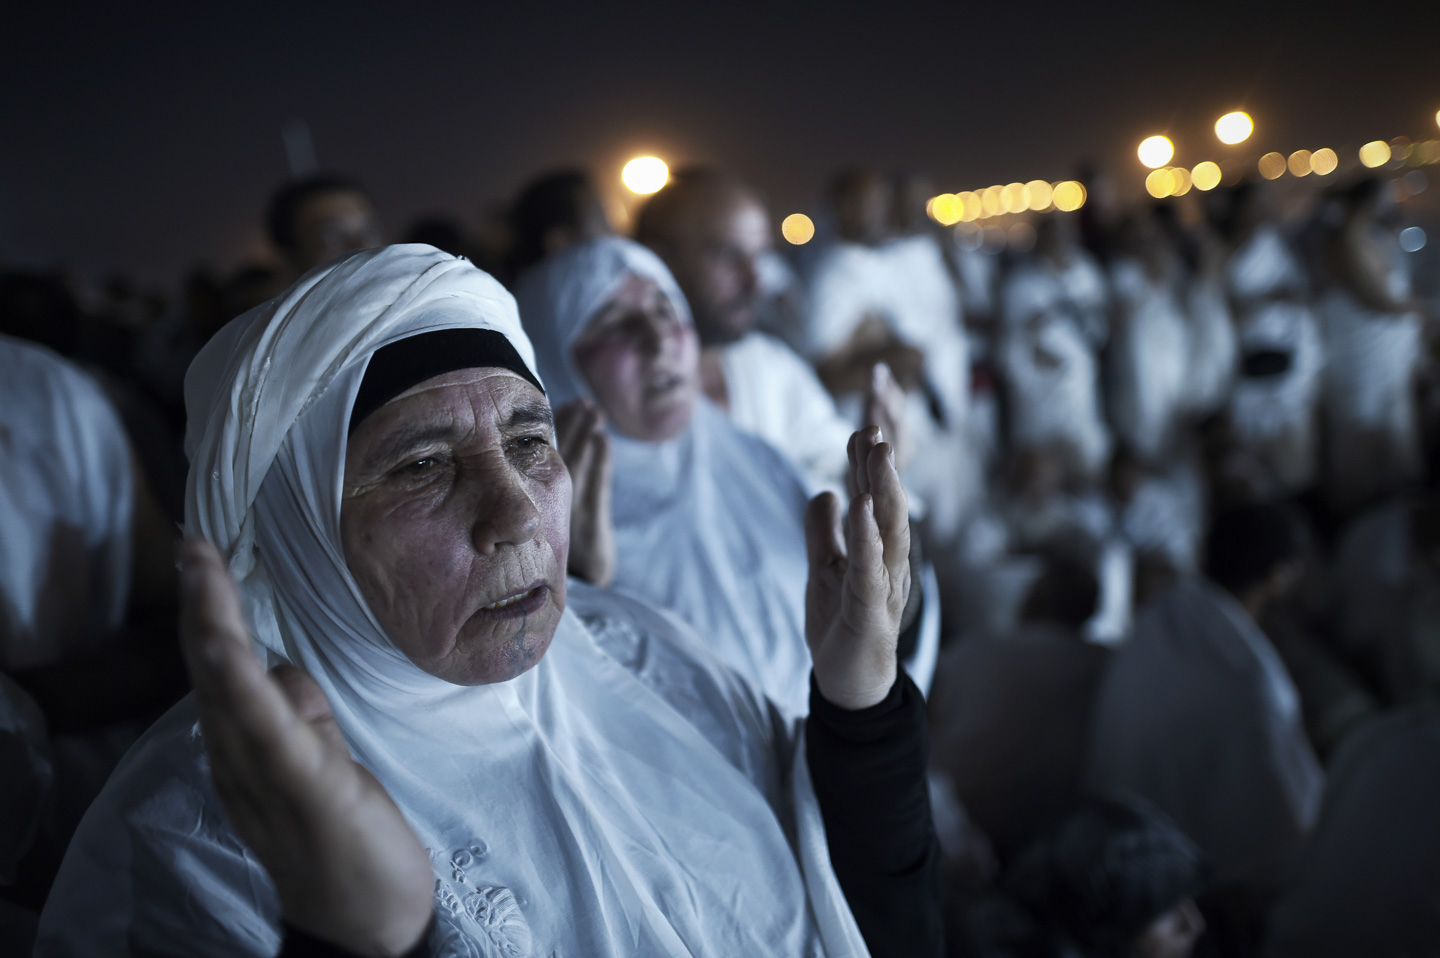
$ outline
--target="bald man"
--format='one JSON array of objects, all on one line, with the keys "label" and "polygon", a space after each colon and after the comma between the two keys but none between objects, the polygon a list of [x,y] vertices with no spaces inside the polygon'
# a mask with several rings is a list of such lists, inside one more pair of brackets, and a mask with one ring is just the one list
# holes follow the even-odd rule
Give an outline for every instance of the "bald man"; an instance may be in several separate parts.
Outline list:
[{"label": "bald man", "polygon": [[[802,469],[813,489],[839,488],[847,463],[844,450],[855,424],[845,421],[812,367],[781,340],[755,329],[765,296],[761,281],[762,260],[772,253],[772,226],[768,211],[754,190],[732,176],[708,168],[682,170],[640,211],[636,237],[664,259],[689,302],[701,344],[701,377],[705,394],[742,429],[757,434],[787,454]],[[878,424],[903,458],[908,458],[902,394],[886,370],[869,373],[865,420]]]}]

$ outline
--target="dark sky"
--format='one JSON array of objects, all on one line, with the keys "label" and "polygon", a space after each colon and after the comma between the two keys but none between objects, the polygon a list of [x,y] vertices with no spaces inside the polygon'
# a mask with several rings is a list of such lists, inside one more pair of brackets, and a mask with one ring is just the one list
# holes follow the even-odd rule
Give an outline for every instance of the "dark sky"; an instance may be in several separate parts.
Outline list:
[{"label": "dark sky", "polygon": [[923,168],[948,190],[1071,173],[1082,155],[1110,160],[1127,188],[1140,189],[1133,145],[1150,132],[1168,132],[1179,144],[1177,163],[1224,157],[1209,128],[1217,114],[1242,105],[1257,118],[1255,145],[1267,149],[1348,148],[1373,138],[1436,136],[1434,113],[1440,106],[1440,3],[1430,0],[1345,5],[1342,16],[1319,4],[1211,4],[1189,0],[1126,5],[1070,2],[745,4],[500,3],[393,0],[385,4],[254,4],[226,13],[216,4],[87,8],[35,3],[23,16],[7,12],[0,52],[0,258],[97,272],[122,270],[167,283],[193,262],[230,266],[260,245],[259,216],[270,189],[287,175],[280,129],[294,117],[309,122],[322,166],[352,173],[371,187],[392,234],[427,210],[452,210],[474,224],[487,203],[504,198],[532,173],[555,164],[585,164],[608,184],[629,155],[653,151],[672,162],[705,159],[733,168],[765,188],[780,213],[809,207],[826,173],[842,162]]}]

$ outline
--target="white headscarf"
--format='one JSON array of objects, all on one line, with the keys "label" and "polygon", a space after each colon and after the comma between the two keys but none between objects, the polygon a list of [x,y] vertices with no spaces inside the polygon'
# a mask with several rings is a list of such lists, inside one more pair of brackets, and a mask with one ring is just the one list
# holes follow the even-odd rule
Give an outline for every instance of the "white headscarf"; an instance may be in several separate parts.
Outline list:
[{"label": "white headscarf", "polygon": [[[791,715],[808,713],[810,658],[804,636],[804,596],[808,572],[803,525],[807,489],[793,464],[766,442],[739,430],[701,397],[689,427],[677,437],[660,443],[633,440],[612,431],[614,484],[612,506],[618,557],[615,585],[678,612],[722,659],[755,683]],[[687,303],[666,267],[652,252],[626,239],[606,238],[578,246],[547,261],[527,275],[516,291],[522,314],[536,345],[537,363],[555,405],[590,392],[570,357],[575,341],[630,275],[655,280],[685,323],[690,319]]]},{"label": "white headscarf", "polygon": [[[375,773],[430,851],[436,867],[437,953],[471,956],[865,955],[823,851],[814,801],[803,771],[793,781],[797,805],[779,797],[802,762],[737,681],[676,632],[664,637],[664,668],[656,674],[610,653],[576,616],[587,590],[578,589],[542,662],[512,681],[477,687],[453,686],[413,665],[379,626],[344,562],[340,534],[341,494],[349,414],[370,356],[382,345],[446,327],[492,329],[504,334],[528,364],[533,356],[509,294],[469,262],[414,244],[360,252],[307,275],[287,293],[234,322],[201,353],[187,378],[192,468],[187,498],[187,533],[209,537],[229,558],[253,634],[270,654],[303,667],[324,690],[355,758]],[[225,828],[184,733],[191,719],[183,704],[130,755],[82,826],[42,922],[40,950],[80,935],[99,954],[118,942],[164,953],[273,954],[277,910],[270,881]],[[642,609],[611,629],[633,638],[665,630],[667,622]]]}]

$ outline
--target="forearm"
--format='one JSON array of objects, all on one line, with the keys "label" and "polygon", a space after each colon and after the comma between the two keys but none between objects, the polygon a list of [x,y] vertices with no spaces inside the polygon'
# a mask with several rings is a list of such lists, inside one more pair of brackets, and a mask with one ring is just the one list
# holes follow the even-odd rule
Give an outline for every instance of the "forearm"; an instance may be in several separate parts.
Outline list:
[{"label": "forearm", "polygon": [[806,736],[807,761],[826,828],[832,865],[873,958],[928,958],[944,954],[938,879],[941,853],[931,818],[926,771],[928,745],[922,696],[902,670],[886,699],[867,709],[847,712],[826,701],[813,682]]}]

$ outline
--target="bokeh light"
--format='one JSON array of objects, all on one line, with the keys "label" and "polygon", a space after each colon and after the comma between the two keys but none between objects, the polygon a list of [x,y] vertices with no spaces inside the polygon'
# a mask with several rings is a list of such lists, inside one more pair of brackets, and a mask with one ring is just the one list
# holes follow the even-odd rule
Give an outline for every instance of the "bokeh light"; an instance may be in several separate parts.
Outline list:
[{"label": "bokeh light", "polygon": [[987,188],[981,193],[981,206],[983,216],[987,217],[999,215],[1002,210],[1001,205],[1001,195],[1004,189],[1000,186],[995,185]]},{"label": "bokeh light", "polygon": [[981,197],[976,192],[966,191],[957,195],[961,205],[961,222],[972,223],[983,215]]},{"label": "bokeh light", "polygon": [[1182,167],[1178,167],[1169,169],[1174,181],[1174,185],[1171,196],[1182,196],[1189,192],[1192,186],[1192,179],[1189,171]]},{"label": "bokeh light", "polygon": [[794,245],[802,245],[809,242],[815,235],[815,227],[811,218],[802,213],[792,213],[784,218],[781,224],[781,234],[786,241]]},{"label": "bokeh light", "polygon": [[662,159],[651,156],[645,156],[630,160],[623,168],[621,178],[626,187],[636,194],[651,194],[660,190],[668,180],[668,168]]},{"label": "bokeh light", "polygon": [[1224,144],[1231,145],[1240,143],[1249,138],[1254,128],[1253,120],[1248,114],[1242,111],[1235,111],[1224,115],[1217,120],[1214,127],[1217,138]]},{"label": "bokeh light", "polygon": [[1203,191],[1209,191],[1219,185],[1222,179],[1222,172],[1218,164],[1212,161],[1203,161],[1195,166],[1191,171],[1192,182],[1196,189]]},{"label": "bokeh light", "polygon": [[1001,194],[1001,207],[1004,212],[1011,213],[1026,212],[1029,208],[1030,202],[1028,190],[1024,184],[1014,181],[1003,188]]},{"label": "bokeh light", "polygon": [[1302,149],[1294,152],[1289,156],[1287,165],[1291,174],[1297,177],[1302,177],[1308,175],[1312,172],[1311,159],[1311,154],[1309,150]]},{"label": "bokeh light", "polygon": [[1079,209],[1085,204],[1086,194],[1084,187],[1078,182],[1072,180],[1059,182],[1054,185],[1052,191],[1052,201],[1057,210],[1064,212],[1071,212]]},{"label": "bokeh light", "polygon": [[1363,166],[1373,169],[1383,166],[1390,161],[1391,152],[1389,144],[1380,140],[1365,143],[1359,150],[1359,159]]},{"label": "bokeh light", "polygon": [[1152,197],[1159,198],[1169,197],[1173,192],[1175,187],[1175,181],[1171,170],[1167,168],[1152,170],[1145,179],[1145,186],[1147,191]]},{"label": "bokeh light", "polygon": [[1402,249],[1406,252],[1417,252],[1425,247],[1427,238],[1423,229],[1417,226],[1410,226],[1400,231],[1399,242]]},{"label": "bokeh light", "polygon": [[1140,143],[1137,152],[1138,158],[1143,165],[1152,169],[1161,167],[1170,162],[1174,155],[1174,145],[1170,139],[1162,135],[1155,135],[1147,138]]},{"label": "bokeh light", "polygon": [[1284,174],[1286,167],[1286,158],[1278,152],[1271,152],[1262,156],[1258,162],[1258,170],[1265,179],[1272,180],[1276,179]]},{"label": "bokeh light", "polygon": [[1338,157],[1335,151],[1329,148],[1323,148],[1314,152],[1310,158],[1310,166],[1317,175],[1324,176],[1334,172],[1338,167]]},{"label": "bokeh light", "polygon": [[1029,194],[1029,203],[1030,209],[1038,212],[1047,210],[1052,204],[1052,186],[1045,180],[1033,180],[1025,184]]},{"label": "bokeh light", "polygon": [[952,193],[945,193],[932,198],[927,205],[927,210],[933,220],[944,226],[951,226],[961,221],[963,214],[963,203],[957,195]]},{"label": "bokeh light", "polygon": [[1435,118],[1437,126],[1440,126],[1440,111],[1436,111]]}]

